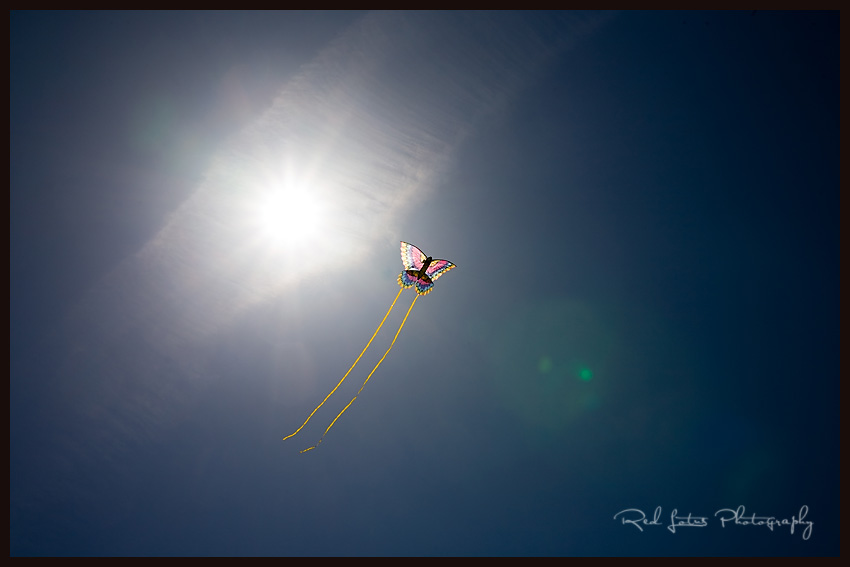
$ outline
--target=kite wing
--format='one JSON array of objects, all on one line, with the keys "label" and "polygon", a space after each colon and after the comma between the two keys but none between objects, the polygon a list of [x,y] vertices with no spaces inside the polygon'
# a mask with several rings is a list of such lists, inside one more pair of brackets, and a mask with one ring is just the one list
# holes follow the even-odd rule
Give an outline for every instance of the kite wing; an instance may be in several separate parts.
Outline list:
[{"label": "kite wing", "polygon": [[418,271],[413,269],[401,271],[398,280],[399,285],[403,288],[415,287],[418,294],[423,295],[429,293],[432,289],[434,284],[432,279],[427,276],[427,275],[420,277]]},{"label": "kite wing", "polygon": [[432,261],[428,268],[426,270],[426,274],[432,282],[437,280],[444,273],[456,267],[454,264],[446,260],[438,259]]},{"label": "kite wing", "polygon": [[400,243],[401,259],[406,271],[407,270],[414,269],[418,270],[422,268],[427,257],[419,248],[409,243],[403,241]]}]

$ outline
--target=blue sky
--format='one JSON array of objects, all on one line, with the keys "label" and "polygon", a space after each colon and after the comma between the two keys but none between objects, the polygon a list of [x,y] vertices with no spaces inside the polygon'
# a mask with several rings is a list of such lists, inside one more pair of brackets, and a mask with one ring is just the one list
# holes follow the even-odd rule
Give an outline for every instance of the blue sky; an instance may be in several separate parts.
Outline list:
[{"label": "blue sky", "polygon": [[[839,554],[839,18],[836,12],[742,12],[713,13],[12,12],[10,20],[10,555],[835,555]],[[414,307],[390,354],[317,450],[308,451],[386,351],[414,296],[406,290],[349,379],[294,439],[280,441],[297,428],[353,363],[398,292],[400,239],[457,264]],[[720,521],[743,505],[739,518],[803,519],[795,529]],[[640,509],[650,518],[660,506],[661,525],[636,526],[613,518],[620,510]],[[705,518],[707,526],[667,529],[671,516]]]}]

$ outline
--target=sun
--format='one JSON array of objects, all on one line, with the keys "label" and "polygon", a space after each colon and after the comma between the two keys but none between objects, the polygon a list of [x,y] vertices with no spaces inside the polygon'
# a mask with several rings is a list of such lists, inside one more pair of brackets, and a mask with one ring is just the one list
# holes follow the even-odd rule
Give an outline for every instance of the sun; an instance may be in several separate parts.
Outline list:
[{"label": "sun", "polygon": [[270,191],[259,205],[257,212],[257,224],[264,238],[273,244],[284,245],[293,245],[309,241],[321,232],[325,215],[320,201],[309,192],[304,190],[291,189],[284,191]]}]

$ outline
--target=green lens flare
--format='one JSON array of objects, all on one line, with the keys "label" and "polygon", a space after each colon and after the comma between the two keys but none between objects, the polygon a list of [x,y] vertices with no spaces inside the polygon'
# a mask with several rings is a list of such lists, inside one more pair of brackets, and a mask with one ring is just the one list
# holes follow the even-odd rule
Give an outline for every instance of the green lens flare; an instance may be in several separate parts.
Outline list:
[{"label": "green lens flare", "polygon": [[553,363],[551,359],[547,356],[542,356],[538,362],[538,371],[545,374],[551,371],[553,367]]}]

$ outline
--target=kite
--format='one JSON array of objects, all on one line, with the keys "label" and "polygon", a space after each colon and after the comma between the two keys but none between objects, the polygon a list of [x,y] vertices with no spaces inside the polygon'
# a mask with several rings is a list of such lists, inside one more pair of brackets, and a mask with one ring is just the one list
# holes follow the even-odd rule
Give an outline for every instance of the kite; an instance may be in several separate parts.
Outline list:
[{"label": "kite", "polygon": [[401,288],[384,317],[360,354],[349,369],[337,384],[316,408],[312,411],[303,424],[293,433],[283,438],[284,441],[294,436],[302,430],[313,416],[340,386],[355,367],[372,342],[386,320],[404,289],[415,288],[416,295],[401,323],[389,347],[382,357],[368,375],[357,393],[332,421],[316,444],[299,452],[303,453],[315,449],[321,442],[336,422],[353,403],[363,390],[371,377],[390,352],[418,298],[431,292],[435,281],[445,273],[457,266],[446,260],[433,258],[428,256],[415,246],[401,240],[400,245],[401,258],[404,269],[398,276],[397,280]]}]

